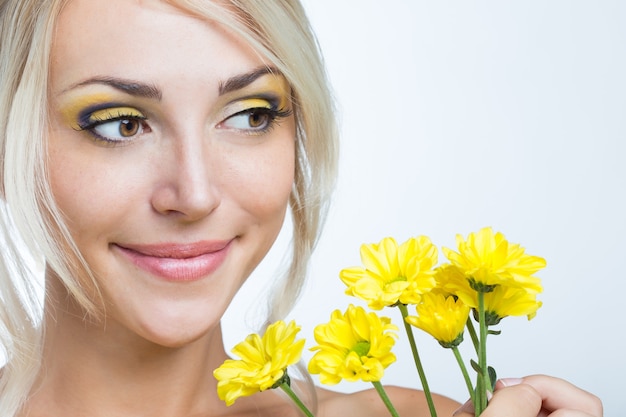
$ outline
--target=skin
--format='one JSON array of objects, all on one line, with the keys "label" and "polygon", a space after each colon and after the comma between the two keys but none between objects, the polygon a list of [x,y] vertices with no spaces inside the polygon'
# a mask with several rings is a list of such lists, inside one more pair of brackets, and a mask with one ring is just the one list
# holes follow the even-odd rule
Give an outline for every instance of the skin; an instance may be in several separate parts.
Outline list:
[{"label": "skin", "polygon": [[[543,375],[533,375],[522,378],[503,379],[497,382],[496,389],[488,407],[480,416],[485,417],[580,417],[603,416],[603,405],[598,397],[575,386],[564,380]],[[459,412],[457,416],[463,417],[474,416],[472,412]],[[465,411],[465,407],[461,409]]]},{"label": "skin", "polygon": [[[69,301],[55,274],[48,270],[48,328],[42,378],[33,401],[33,414],[58,415],[192,415],[225,408],[214,395],[216,385],[211,373],[225,358],[219,321],[234,295],[271,246],[282,225],[293,181],[295,124],[292,116],[282,119],[268,133],[258,134],[235,128],[245,121],[230,118],[246,106],[262,105],[249,96],[276,95],[289,108],[289,91],[282,79],[264,74],[246,87],[220,95],[219,88],[230,79],[265,67],[256,54],[217,26],[201,22],[157,1],[142,2],[73,0],[62,13],[52,51],[50,95],[51,102],[49,152],[51,186],[59,208],[63,212],[78,247],[97,277],[104,301],[105,322],[84,322],[82,310]],[[183,244],[201,241],[230,241],[227,255],[217,270],[202,279],[190,282],[167,282],[137,267],[118,248],[165,243]],[[123,144],[111,144],[96,140],[89,131],[77,131],[77,117],[85,107],[111,102],[140,111],[147,119],[142,132]],[[93,80],[105,77],[136,81],[157,89],[159,94],[136,96]]]},{"label": "skin", "polygon": [[[49,174],[53,193],[80,251],[93,269],[102,297],[96,299],[103,312],[103,320],[87,320],[52,270],[47,270],[46,329],[42,371],[22,416],[36,417],[75,416],[107,417],[160,416],[298,416],[292,405],[274,390],[239,399],[228,409],[218,397],[212,371],[226,359],[219,321],[237,290],[268,251],[283,224],[294,173],[295,120],[288,113],[277,119],[271,130],[256,132],[256,119],[233,116],[250,107],[267,107],[269,95],[280,109],[290,110],[289,89],[282,77],[264,73],[242,89],[219,93],[229,79],[263,69],[266,64],[245,44],[219,26],[199,20],[158,1],[72,0],[62,12],[53,44],[50,77]],[[200,241],[229,242],[223,258],[207,276],[186,281],[164,280],[132,262],[122,248],[150,244],[185,244]],[[495,396],[488,415],[536,416],[540,408],[559,409],[564,401],[583,412],[558,416],[600,416],[594,397],[558,380],[534,377],[514,386],[502,388]],[[369,416],[388,415],[374,390],[345,395],[318,388],[319,416],[354,415]],[[388,393],[401,415],[427,415],[427,407],[421,391],[388,386]],[[135,124],[107,123],[94,130],[99,136],[129,134],[127,142],[111,143],[97,138],[81,122],[123,114]],[[449,417],[460,404],[437,395],[436,402],[440,415]],[[142,93],[124,91],[109,82],[113,78],[144,84]],[[531,402],[520,402],[516,392],[528,392]],[[90,281],[77,270],[78,278],[89,291]],[[90,111],[104,103],[111,109]]]}]

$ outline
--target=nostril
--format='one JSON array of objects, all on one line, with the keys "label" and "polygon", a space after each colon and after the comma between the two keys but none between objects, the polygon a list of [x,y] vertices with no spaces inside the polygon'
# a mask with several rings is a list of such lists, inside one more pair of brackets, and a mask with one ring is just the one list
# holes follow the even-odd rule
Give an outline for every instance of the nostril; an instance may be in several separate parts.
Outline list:
[{"label": "nostril", "polygon": [[219,194],[211,185],[204,188],[195,187],[189,183],[179,184],[171,183],[165,186],[161,186],[154,190],[151,202],[153,209],[160,214],[171,216],[176,215],[188,221],[194,221],[210,215],[220,204]]},{"label": "nostril", "polygon": [[209,215],[220,205],[220,195],[216,180],[220,177],[219,167],[215,167],[210,161],[211,152],[207,147],[207,140],[198,132],[181,132],[170,136],[171,140],[165,141],[169,145],[168,149],[162,149],[154,168],[157,173],[157,178],[152,193],[151,204],[155,211],[163,215],[174,216],[185,221],[195,221]]}]

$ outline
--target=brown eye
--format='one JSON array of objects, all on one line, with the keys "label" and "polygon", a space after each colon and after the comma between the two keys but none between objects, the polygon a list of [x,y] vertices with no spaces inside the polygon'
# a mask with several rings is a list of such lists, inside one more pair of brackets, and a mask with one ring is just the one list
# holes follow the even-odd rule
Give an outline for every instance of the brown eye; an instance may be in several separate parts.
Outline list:
[{"label": "brown eye", "polygon": [[85,122],[78,122],[79,130],[84,130],[89,132],[98,140],[114,143],[128,142],[138,136],[151,131],[150,127],[145,116],[141,112],[134,108],[130,107],[115,107],[100,109],[87,114]]},{"label": "brown eye", "polygon": [[237,113],[231,116],[223,122],[221,124],[222,127],[230,128],[242,131],[261,132],[265,130],[271,126],[275,116],[273,116],[273,110],[268,108],[260,107],[256,108],[251,108]]},{"label": "brown eye", "polygon": [[133,118],[128,118],[124,119],[114,120],[99,122],[97,125],[90,128],[95,136],[103,140],[111,142],[122,142],[130,140],[146,131],[147,127],[143,119]]},{"label": "brown eye", "polygon": [[270,122],[270,118],[269,114],[266,113],[268,112],[257,112],[259,111],[250,113],[250,117],[249,124],[250,122],[250,127],[257,128],[262,128],[266,126]]},{"label": "brown eye", "polygon": [[128,120],[120,120],[119,133],[122,137],[130,137],[136,135],[139,131],[141,127],[141,123],[137,120],[126,119]]},{"label": "brown eye", "polygon": [[269,103],[270,107],[258,106],[253,106],[233,114],[226,118],[219,124],[219,128],[231,129],[237,131],[248,134],[262,134],[270,130],[281,120],[292,115],[291,110],[276,109]]},{"label": "brown eye", "polygon": [[249,126],[253,128],[262,128],[266,126],[270,121],[270,117],[268,113],[259,111],[254,111],[249,113],[248,120]]}]

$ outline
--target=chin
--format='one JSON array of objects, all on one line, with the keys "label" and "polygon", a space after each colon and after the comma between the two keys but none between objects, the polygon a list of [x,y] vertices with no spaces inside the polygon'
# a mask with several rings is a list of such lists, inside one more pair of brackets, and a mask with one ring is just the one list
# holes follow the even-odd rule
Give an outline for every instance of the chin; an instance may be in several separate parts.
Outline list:
[{"label": "chin", "polygon": [[182,326],[169,327],[159,326],[159,328],[143,328],[139,336],[152,344],[166,348],[173,349],[177,349],[185,347],[195,343],[203,339],[209,340],[216,330],[219,325],[201,328],[181,325]]},{"label": "chin", "polygon": [[129,331],[150,343],[167,348],[180,348],[194,343],[204,338],[210,340],[215,333],[219,336],[220,321],[222,313],[215,308],[207,308],[211,303],[207,301],[200,305],[186,305],[184,309],[172,304],[146,306],[140,311],[138,316],[132,317],[127,317],[123,326]]}]

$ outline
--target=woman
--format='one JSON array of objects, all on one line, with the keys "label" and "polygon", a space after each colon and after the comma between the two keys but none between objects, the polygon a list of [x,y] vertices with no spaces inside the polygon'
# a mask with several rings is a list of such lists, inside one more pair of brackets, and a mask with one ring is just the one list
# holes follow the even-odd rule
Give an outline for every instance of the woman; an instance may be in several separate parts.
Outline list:
[{"label": "woman", "polygon": [[[7,248],[2,257],[2,336],[8,359],[0,381],[0,416],[131,416],[298,415],[296,410],[273,390],[241,399],[228,409],[217,397],[212,371],[226,359],[219,321],[233,296],[273,244],[290,206],[295,231],[291,266],[273,305],[269,321],[283,317],[291,306],[282,301],[295,299],[321,224],[336,167],[336,136],[331,104],[317,48],[300,5],[295,1],[244,1],[6,0],[0,2],[0,55],[3,230]],[[517,380],[504,380],[484,415],[538,416],[557,409],[561,416],[600,416],[602,408],[596,398],[561,380],[538,376]],[[318,416],[341,414],[384,415],[386,409],[372,391],[345,396],[316,388]],[[402,416],[426,414],[420,392],[392,387],[390,393]],[[42,319],[38,319],[38,294],[29,256],[45,261],[45,299]],[[443,397],[436,397],[440,415],[451,415],[459,404]]]}]

